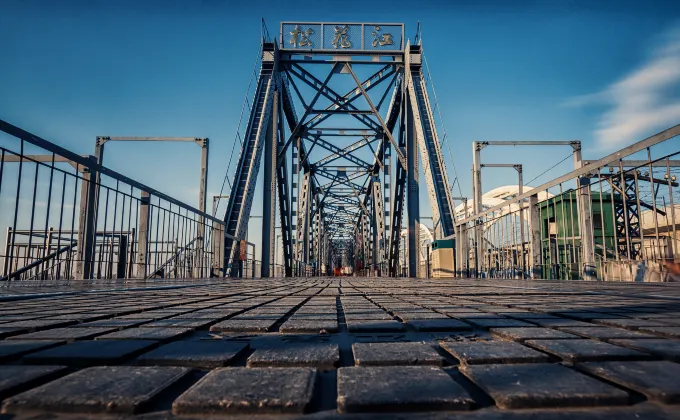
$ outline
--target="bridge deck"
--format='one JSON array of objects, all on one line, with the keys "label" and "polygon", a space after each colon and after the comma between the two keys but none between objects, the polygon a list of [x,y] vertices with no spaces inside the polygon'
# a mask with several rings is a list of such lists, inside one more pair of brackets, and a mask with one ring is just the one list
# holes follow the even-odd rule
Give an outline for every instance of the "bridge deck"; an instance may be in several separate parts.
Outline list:
[{"label": "bridge deck", "polygon": [[55,417],[73,418],[73,413],[126,415],[134,413],[141,418],[201,418],[215,414],[239,415],[262,414],[323,419],[359,412],[370,418],[492,418],[496,419],[633,418],[680,418],[680,359],[680,284],[444,280],[404,280],[345,277],[274,280],[169,281],[143,282],[16,283],[0,289],[0,390],[3,412],[28,417],[40,413],[63,413]]}]

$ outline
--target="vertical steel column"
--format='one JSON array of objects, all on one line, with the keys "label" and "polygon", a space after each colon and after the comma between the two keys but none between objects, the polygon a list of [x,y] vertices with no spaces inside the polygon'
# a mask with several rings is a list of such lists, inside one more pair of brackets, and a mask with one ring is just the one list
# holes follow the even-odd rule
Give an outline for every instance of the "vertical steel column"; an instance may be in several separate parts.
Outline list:
[{"label": "vertical steel column", "polygon": [[261,270],[261,278],[267,278],[271,276],[270,265],[275,259],[274,251],[275,247],[275,236],[276,194],[277,190],[276,185],[277,149],[277,137],[279,102],[279,92],[276,88],[273,92],[271,117],[270,117],[265,139],[264,155],[263,186],[262,233]]},{"label": "vertical steel column", "polygon": [[[482,212],[482,194],[481,171],[481,150],[483,146],[478,142],[474,141],[473,144],[473,196],[474,214],[476,215]],[[474,253],[475,277],[479,277],[481,274],[479,269],[482,260],[483,230],[482,232],[483,226],[480,221],[475,219],[473,222],[474,224],[474,234],[473,241]]]},{"label": "vertical steel column", "polygon": [[139,210],[138,241],[137,266],[136,273],[136,277],[141,278],[146,278],[147,274],[148,256],[148,236],[150,207],[150,195],[147,191],[142,191],[139,206]]},{"label": "vertical steel column", "polygon": [[418,156],[418,142],[414,125],[413,108],[409,94],[406,97],[407,104],[406,109],[407,114],[406,123],[407,181],[408,185],[407,201],[408,217],[408,276],[415,279],[418,275],[420,235],[419,219],[420,219],[419,211]]},{"label": "vertical steel column", "polygon": [[96,229],[95,222],[96,212],[97,180],[99,175],[95,167],[97,162],[97,158],[93,156],[89,156],[89,160],[93,164],[89,167],[84,169],[81,190],[78,236],[77,249],[78,247],[77,278],[83,280],[91,278],[92,274],[96,237]]},{"label": "vertical steel column", "polygon": [[[205,213],[206,212],[208,168],[209,146],[209,140],[207,138],[196,140],[196,142],[201,148],[201,162],[199,188],[199,210]],[[202,278],[206,265],[204,260],[206,221],[204,217],[200,216],[198,220],[197,238],[196,245],[197,252],[196,256],[198,263],[194,268],[194,278]]]},{"label": "vertical steel column", "polygon": [[[526,278],[526,262],[525,231],[524,209],[524,205],[523,201],[518,203],[519,207],[520,237],[521,246],[519,252],[521,252],[521,260],[522,278]],[[522,165],[518,165],[516,168],[518,172],[518,194],[522,196],[524,187],[523,180],[523,169]]]},{"label": "vertical steel column", "polygon": [[382,197],[382,189],[379,177],[375,176],[373,183],[373,213],[375,221],[374,238],[374,267],[376,276],[382,276],[382,266],[385,256],[385,227],[384,222],[385,218],[384,211],[384,201]]},{"label": "vertical steel column", "polygon": [[542,262],[541,259],[541,238],[540,221],[538,209],[538,198],[536,194],[529,197],[529,216],[530,238],[531,271],[531,279],[540,279],[542,270],[541,267]]},{"label": "vertical steel column", "polygon": [[[576,203],[578,214],[579,233],[581,237],[583,280],[597,280],[597,273],[595,263],[595,250],[594,233],[592,223],[592,202],[590,184],[590,179],[586,176],[577,178],[577,190]],[[583,166],[580,142],[574,149],[574,169],[578,169]],[[625,185],[621,186],[625,189]],[[626,199],[624,195],[623,199]]]}]

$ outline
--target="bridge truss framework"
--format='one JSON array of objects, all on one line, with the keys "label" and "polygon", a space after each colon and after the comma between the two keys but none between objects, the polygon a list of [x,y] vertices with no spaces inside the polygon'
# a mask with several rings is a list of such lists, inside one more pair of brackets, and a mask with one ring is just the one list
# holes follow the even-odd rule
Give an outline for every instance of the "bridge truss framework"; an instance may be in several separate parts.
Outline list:
[{"label": "bridge truss framework", "polygon": [[[402,219],[407,218],[408,276],[417,277],[419,236],[419,151],[437,236],[443,238],[454,234],[453,200],[422,68],[422,45],[404,42],[403,25],[385,24],[393,31],[388,35],[378,35],[381,25],[351,25],[361,27],[361,44],[353,48],[345,24],[294,24],[282,23],[280,42],[263,42],[261,66],[225,216],[224,270],[234,277],[239,275],[239,247],[232,237],[245,238],[255,194],[255,185],[261,165],[263,178],[262,277],[270,277],[270,266],[275,261],[276,216],[278,212],[285,276],[299,275],[311,269],[314,274],[329,273],[331,269],[343,265],[368,269],[372,275],[397,275]],[[321,40],[311,41],[312,28],[321,28]],[[309,49],[314,41],[330,48]],[[331,49],[328,36],[331,29],[336,34]],[[373,50],[365,31],[373,31]]]}]

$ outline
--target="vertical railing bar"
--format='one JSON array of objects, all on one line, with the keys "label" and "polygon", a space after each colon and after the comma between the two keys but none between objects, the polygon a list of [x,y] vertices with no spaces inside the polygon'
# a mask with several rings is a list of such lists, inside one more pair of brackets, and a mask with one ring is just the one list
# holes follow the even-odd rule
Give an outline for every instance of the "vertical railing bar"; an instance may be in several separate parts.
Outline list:
[{"label": "vertical railing bar", "polygon": [[[649,168],[649,174],[652,198],[653,213],[654,219],[655,236],[658,253],[658,258],[661,259],[662,257],[662,252],[659,233],[658,216],[656,203],[657,197],[657,192],[655,188],[653,168],[652,162],[651,151],[650,147],[647,147],[647,153]],[[640,220],[640,224],[641,236],[644,236],[643,233],[644,232],[642,220]],[[642,215],[638,209],[638,211],[640,216]]]},{"label": "vertical railing bar", "polygon": [[[588,186],[578,186],[578,188],[569,193],[569,210],[571,234],[571,248],[569,253],[570,259],[569,258],[570,271],[570,275],[573,270],[575,265],[578,269],[581,276],[582,274],[577,261],[583,261],[582,254],[580,260],[576,248],[576,234],[574,222],[575,213],[578,218],[578,205],[575,212],[574,206],[574,197],[576,194],[580,194],[580,188],[590,188],[589,184]],[[581,247],[583,246],[583,233],[579,232]],[[592,205],[587,207],[591,209]]]},{"label": "vertical railing bar", "polygon": [[[112,220],[113,220],[111,243],[112,250],[111,254],[112,258],[114,253],[113,251],[117,238],[118,258],[116,264],[116,279],[118,272],[118,262],[120,258],[121,254],[120,239],[119,233],[116,232],[116,225],[118,204],[118,200],[120,181],[116,180],[115,192],[114,197],[114,211]],[[113,278],[113,257],[111,263],[110,261],[112,275],[111,278]]]},{"label": "vertical railing bar", "polygon": [[[567,276],[571,277],[571,272],[567,273],[567,245],[568,241],[567,236],[566,215],[565,208],[565,196],[562,183],[559,184],[560,194],[560,206],[562,214],[560,219],[562,226],[562,251],[560,251],[559,242],[559,228],[558,226],[557,243],[557,256],[560,273],[562,280],[569,280]],[[557,223],[557,216],[556,218],[556,225]]]},{"label": "vertical railing bar", "polygon": [[638,222],[640,226],[640,239],[641,243],[640,248],[640,252],[636,259],[644,260],[648,258],[646,247],[644,245],[644,240],[643,221],[641,217],[641,213],[642,209],[640,202],[640,192],[638,180],[638,171],[637,167],[632,169],[634,180],[635,193],[638,216]]},{"label": "vertical railing bar", "polygon": [[[58,230],[57,235],[57,249],[61,249],[61,240],[63,219],[63,215],[65,203],[66,179],[66,171],[63,174],[63,180],[62,184],[60,205],[59,218]],[[61,268],[62,258],[61,254],[57,254],[57,279],[59,279],[59,275]],[[67,255],[72,251],[72,246],[67,253]]]},{"label": "vertical railing bar", "polygon": [[[601,168],[598,167],[598,181],[600,189],[600,195],[599,199],[600,203],[600,217],[602,237],[602,246],[603,258],[605,264],[607,261],[607,254],[606,231],[604,217],[603,192],[604,181],[601,174]],[[604,266],[602,269],[604,275]]]},{"label": "vertical railing bar", "polygon": [[[671,254],[674,263],[676,259],[676,243],[673,241],[677,241],[678,235],[677,236],[676,225],[675,210],[674,206],[673,191],[671,181],[671,175],[669,157],[666,157],[667,182],[669,190],[669,196],[671,217],[672,223],[673,235],[673,239],[674,240],[670,241],[671,245]],[[1,186],[1,180],[0,183]]]},{"label": "vertical railing bar", "polygon": [[630,236],[629,232],[630,228],[628,218],[628,202],[626,192],[626,186],[622,161],[620,158],[619,160],[620,189],[623,201],[624,216],[623,216],[625,228],[625,235],[627,254],[627,259],[631,261],[631,249]]},{"label": "vertical railing bar", "polygon": [[[46,211],[44,231],[44,235],[46,240],[48,239],[48,231],[49,219],[51,204],[51,200],[53,179],[54,173],[55,155],[53,152],[51,156],[52,156],[49,181],[48,190],[48,197],[46,205]],[[45,269],[45,265],[46,261],[45,259],[50,252],[50,247],[51,243],[47,242],[43,254],[43,258],[40,267],[37,271],[41,277]]]},{"label": "vertical railing bar", "polygon": [[[16,241],[16,227],[18,215],[18,211],[20,200],[21,181],[22,175],[23,164],[24,154],[24,140],[21,138],[20,152],[18,173],[17,182],[17,189],[15,203],[14,216],[12,230],[12,239],[11,243],[9,260],[11,265],[14,265],[14,249]],[[8,276],[15,270],[12,270],[6,274]],[[8,277],[6,280],[13,280]]]},{"label": "vertical railing bar", "polygon": [[[130,185],[130,198],[128,206],[128,217],[126,233],[128,236],[128,241],[130,250],[128,254],[127,278],[134,278],[134,269],[137,257],[135,244],[136,240],[136,236],[133,232],[133,230],[131,226],[133,202],[136,202],[134,195],[134,190],[132,185]],[[135,218],[135,227],[138,227],[138,222]],[[137,206],[135,206],[135,214],[137,214]],[[136,234],[136,228],[135,231]]]},{"label": "vertical railing bar", "polygon": [[[74,171],[75,171],[74,176],[74,189],[73,202],[71,222],[70,239],[70,243],[73,244],[74,242],[73,238],[75,229],[76,210],[77,206],[78,189],[79,169],[81,166],[80,164],[76,164]],[[69,280],[72,274],[72,267],[70,263],[68,268],[69,272]],[[84,245],[80,243],[76,243],[76,247],[79,249]],[[70,256],[77,255],[72,250]],[[85,179],[81,179],[81,187],[84,180]],[[69,259],[73,260],[73,256]]]},{"label": "vertical railing bar", "polygon": [[[161,265],[164,265],[168,259],[168,255],[170,254],[167,250],[169,244],[166,244],[165,231],[165,218],[167,211],[166,209],[160,207],[160,197],[159,199],[159,211],[161,212],[159,215],[159,222],[161,225],[160,229],[161,235],[161,250],[159,255],[163,255],[159,259]],[[163,278],[167,278],[167,267],[163,267]]]},{"label": "vertical railing bar", "polygon": [[[33,254],[32,245],[32,241],[34,233],[35,212],[37,192],[37,188],[39,175],[39,170],[40,164],[37,162],[35,162],[35,172],[32,199],[31,212],[29,228],[27,252],[26,252],[23,266],[25,266],[32,263],[34,261],[31,261]],[[30,272],[23,276],[25,278],[30,276]]]}]

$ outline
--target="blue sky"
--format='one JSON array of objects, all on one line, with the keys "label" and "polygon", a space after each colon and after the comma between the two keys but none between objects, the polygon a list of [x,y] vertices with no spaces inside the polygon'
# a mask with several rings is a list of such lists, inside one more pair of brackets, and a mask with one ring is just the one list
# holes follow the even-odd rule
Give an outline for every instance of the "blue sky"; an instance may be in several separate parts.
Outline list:
[{"label": "blue sky", "polygon": [[[231,151],[242,102],[259,44],[260,18],[264,18],[271,33],[277,33],[279,21],[351,21],[404,22],[408,37],[413,37],[418,20],[421,24],[425,53],[430,67],[463,193],[469,195],[472,140],[541,140],[582,139],[586,158],[594,158],[680,122],[680,64],[680,3],[669,0],[631,1],[425,1],[239,2],[212,0],[85,1],[81,0],[0,0],[0,117],[81,154],[92,154],[96,135],[209,137],[211,141],[209,192],[218,193]],[[190,203],[196,203],[200,152],[194,144],[109,144],[105,165]],[[530,180],[568,155],[569,149],[525,150],[484,149],[485,162],[525,164],[525,180]],[[495,170],[484,177],[485,189],[507,184],[514,175]],[[558,175],[570,170],[570,158],[552,173]],[[429,215],[425,188],[421,188],[423,215]],[[251,228],[258,229],[259,221],[254,219]]]}]

